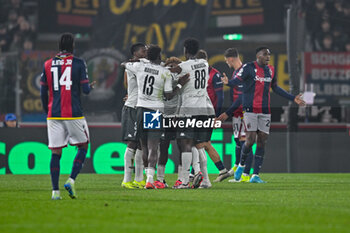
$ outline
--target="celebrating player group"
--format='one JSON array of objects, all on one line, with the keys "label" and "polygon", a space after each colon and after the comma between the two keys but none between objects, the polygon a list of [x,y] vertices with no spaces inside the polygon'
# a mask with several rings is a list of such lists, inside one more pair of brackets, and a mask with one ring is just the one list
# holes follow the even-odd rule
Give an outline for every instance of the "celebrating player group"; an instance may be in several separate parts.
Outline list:
[{"label": "celebrating player group", "polygon": [[[259,174],[264,158],[264,150],[269,132],[271,119],[270,104],[270,89],[283,97],[300,105],[305,104],[300,95],[296,96],[289,94],[278,86],[274,67],[268,64],[270,59],[270,50],[266,47],[256,48],[256,61],[242,64],[237,49],[233,48],[227,49],[224,54],[226,62],[234,71],[232,78],[228,78],[224,72],[222,76],[219,71],[208,65],[206,52],[200,49],[198,40],[189,37],[183,44],[186,61],[182,61],[178,58],[172,56],[163,62],[161,58],[161,49],[158,45],[132,44],[130,51],[133,58],[122,64],[125,68],[124,81],[127,86],[127,96],[122,112],[122,139],[128,143],[124,156],[124,176],[122,187],[130,189],[161,189],[169,187],[165,180],[165,168],[168,158],[168,150],[171,140],[176,140],[179,151],[178,179],[173,186],[174,189],[207,188],[213,187],[208,175],[206,151],[219,170],[219,176],[212,182],[219,182],[233,175],[232,182],[264,183]],[[71,198],[76,198],[75,180],[80,171],[86,156],[89,140],[89,131],[81,109],[80,96],[81,90],[87,95],[94,86],[94,82],[89,84],[85,62],[73,56],[74,38],[72,34],[66,33],[61,36],[59,43],[59,53],[53,58],[45,62],[41,80],[41,98],[47,117],[49,148],[53,151],[50,166],[52,186],[52,199],[56,200],[61,199],[59,187],[60,160],[63,148],[69,143],[78,147],[71,174],[64,186]],[[214,123],[227,120],[231,115],[236,145],[236,162],[233,168],[227,170],[210,141]],[[146,118],[151,113],[151,122],[169,116],[169,122],[186,122],[195,127],[156,127],[150,128],[145,124]],[[223,102],[223,85],[229,85],[232,104],[227,111],[221,113]],[[255,154],[252,153],[252,147],[256,143],[257,147]],[[254,159],[253,174],[250,178],[250,170]],[[135,178],[131,178],[135,167]],[[147,175],[144,181],[144,170]],[[209,122],[214,122],[204,127]]]}]

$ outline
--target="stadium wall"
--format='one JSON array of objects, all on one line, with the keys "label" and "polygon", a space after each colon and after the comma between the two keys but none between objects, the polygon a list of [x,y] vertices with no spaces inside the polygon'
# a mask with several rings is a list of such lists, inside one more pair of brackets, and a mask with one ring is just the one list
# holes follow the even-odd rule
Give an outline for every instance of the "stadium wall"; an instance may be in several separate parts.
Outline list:
[{"label": "stadium wall", "polygon": [[[348,153],[350,148],[349,141],[349,129],[347,125],[340,124],[334,125],[311,125],[299,125],[299,132],[295,132],[298,146],[296,154],[292,155],[291,167],[293,172],[350,172],[350,157]],[[34,126],[25,125],[16,129],[4,128],[0,129],[0,174],[49,174],[49,166],[51,155],[50,151],[47,147],[47,130],[44,124]],[[81,172],[87,173],[108,174],[122,174],[124,163],[123,157],[126,146],[121,140],[121,131],[120,124],[112,125],[90,125],[91,144],[88,151],[86,162]],[[264,165],[261,172],[287,172],[286,147],[286,126],[282,124],[274,124],[267,145]],[[230,169],[235,159],[235,145],[230,124],[225,124],[222,129],[215,130],[212,136],[212,143],[220,155],[226,167]],[[69,174],[77,149],[69,146],[63,150],[61,162],[61,174]],[[169,150],[169,160],[166,169],[166,173],[172,173],[177,172],[178,154],[177,146],[173,143]],[[219,173],[214,164],[208,157],[208,173]]]}]

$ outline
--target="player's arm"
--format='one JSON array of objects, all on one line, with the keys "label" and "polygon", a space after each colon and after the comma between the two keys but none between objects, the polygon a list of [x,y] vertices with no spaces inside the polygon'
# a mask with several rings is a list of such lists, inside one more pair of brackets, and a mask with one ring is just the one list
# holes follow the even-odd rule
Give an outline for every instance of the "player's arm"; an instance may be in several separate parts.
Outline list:
[{"label": "player's arm", "polygon": [[81,66],[80,67],[80,82],[82,89],[83,93],[85,94],[89,94],[91,90],[92,89],[93,89],[96,82],[94,81],[90,83],[89,82],[87,71],[87,67],[85,62],[82,62]]},{"label": "player's arm", "polygon": [[141,63],[139,62],[125,62],[127,63],[122,63],[122,67],[123,65],[126,69],[134,74],[136,74],[140,68],[141,67]]},{"label": "player's arm", "polygon": [[221,82],[221,77],[220,73],[216,73],[212,80],[213,84],[212,82],[214,88],[217,99],[217,105],[215,110],[216,116],[216,117],[220,115],[224,99],[223,84],[222,80]]},{"label": "player's arm", "polygon": [[235,111],[242,105],[242,95],[239,95],[235,102],[229,107],[229,108],[226,112],[222,113],[218,118],[218,120],[222,121],[222,122],[227,120],[233,113]]},{"label": "player's arm", "polygon": [[44,65],[43,71],[41,75],[40,83],[41,85],[40,94],[43,108],[46,114],[48,113],[48,88],[47,79],[45,71],[45,67]]},{"label": "player's arm", "polygon": [[127,78],[127,73],[125,69],[124,74],[124,86],[127,90],[128,83]]},{"label": "player's arm", "polygon": [[171,77],[166,80],[164,91],[164,97],[168,100],[172,99],[189,80],[189,74],[185,74],[178,79],[178,83],[176,87],[172,90],[171,81]]},{"label": "player's arm", "polygon": [[[295,96],[287,92],[277,85],[277,80],[275,76],[272,80],[272,82],[271,87],[274,92],[279,95],[291,101],[293,101],[297,103],[299,105],[304,106],[305,104],[305,103],[301,98],[302,93],[296,96]],[[275,75],[276,77],[276,74]]]},{"label": "player's arm", "polygon": [[252,67],[247,65],[248,64],[244,64],[235,74],[233,78],[234,79],[229,80],[225,74],[226,78],[222,79],[224,83],[231,87],[234,87],[238,85],[242,84],[243,81],[247,80],[250,76],[254,76],[253,72],[253,68]]}]

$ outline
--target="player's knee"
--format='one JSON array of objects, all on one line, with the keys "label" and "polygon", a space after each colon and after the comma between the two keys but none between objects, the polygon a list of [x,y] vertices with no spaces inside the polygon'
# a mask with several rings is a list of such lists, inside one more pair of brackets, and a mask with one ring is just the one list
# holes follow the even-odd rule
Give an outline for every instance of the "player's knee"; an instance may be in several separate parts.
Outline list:
[{"label": "player's knee", "polygon": [[266,134],[259,134],[257,138],[257,147],[259,147],[264,148],[267,141],[267,137],[268,138]]}]

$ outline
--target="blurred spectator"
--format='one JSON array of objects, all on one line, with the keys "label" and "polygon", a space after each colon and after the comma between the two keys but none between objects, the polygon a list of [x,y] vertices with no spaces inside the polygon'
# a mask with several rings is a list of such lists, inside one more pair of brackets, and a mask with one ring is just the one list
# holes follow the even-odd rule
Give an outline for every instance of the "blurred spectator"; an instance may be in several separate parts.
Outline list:
[{"label": "blurred spectator", "polygon": [[33,50],[33,43],[31,39],[29,38],[25,38],[24,42],[23,43],[23,50],[25,51],[29,51]]},{"label": "blurred spectator", "polygon": [[350,52],[350,41],[348,41],[345,45],[345,52]]},{"label": "blurred spectator", "polygon": [[331,34],[326,34],[323,39],[322,42],[321,48],[322,47],[321,51],[335,51],[334,43],[333,42],[333,38]]},{"label": "blurred spectator", "polygon": [[331,25],[329,20],[323,20],[321,24],[321,29],[315,33],[313,41],[314,49],[317,50],[321,50],[322,44],[322,42],[326,34],[329,34],[331,31]]},{"label": "blurred spectator", "polygon": [[22,20],[21,18],[19,26],[19,31],[20,31],[22,36],[24,37],[28,37],[33,38],[34,36],[34,27],[30,25],[28,21],[24,19]]},{"label": "blurred spectator", "polygon": [[336,51],[344,51],[345,49],[345,44],[348,38],[346,34],[343,31],[342,27],[339,25],[335,25],[333,30],[332,31],[333,38],[334,42],[334,44]]},{"label": "blurred spectator", "polygon": [[350,29],[349,25],[350,19],[350,0],[310,0],[306,2],[306,11],[305,20],[308,32],[308,39],[307,43],[312,45],[314,51],[346,51],[346,44],[350,37]]},{"label": "blurred spectator", "polygon": [[326,4],[325,0],[315,0],[315,2],[311,3],[308,7],[306,11],[306,22],[307,28],[312,35],[316,32],[320,30],[321,23],[323,19],[328,19],[329,15],[328,11],[326,8]]},{"label": "blurred spectator", "polygon": [[5,116],[5,121],[3,123],[3,127],[6,128],[18,128],[18,123],[16,115],[12,113],[10,113]]},{"label": "blurred spectator", "polygon": [[[34,24],[36,19],[33,20],[33,16],[37,13],[29,9],[28,5],[24,4],[22,0],[0,0],[0,52],[19,52],[24,49],[27,50],[32,50],[35,44],[34,45],[36,34],[36,28]],[[32,23],[30,23],[29,19],[32,19]]]},{"label": "blurred spectator", "polygon": [[11,37],[11,40],[15,32],[19,29],[19,25],[17,21],[18,21],[18,14],[15,9],[11,9],[8,14],[8,18],[7,27],[8,32]]},{"label": "blurred spectator", "polygon": [[7,52],[10,46],[10,37],[8,36],[7,29],[6,25],[2,24],[0,26],[0,52]]},{"label": "blurred spectator", "polygon": [[11,52],[20,51],[22,48],[22,39],[21,34],[20,32],[16,32],[14,35],[9,51]]}]

